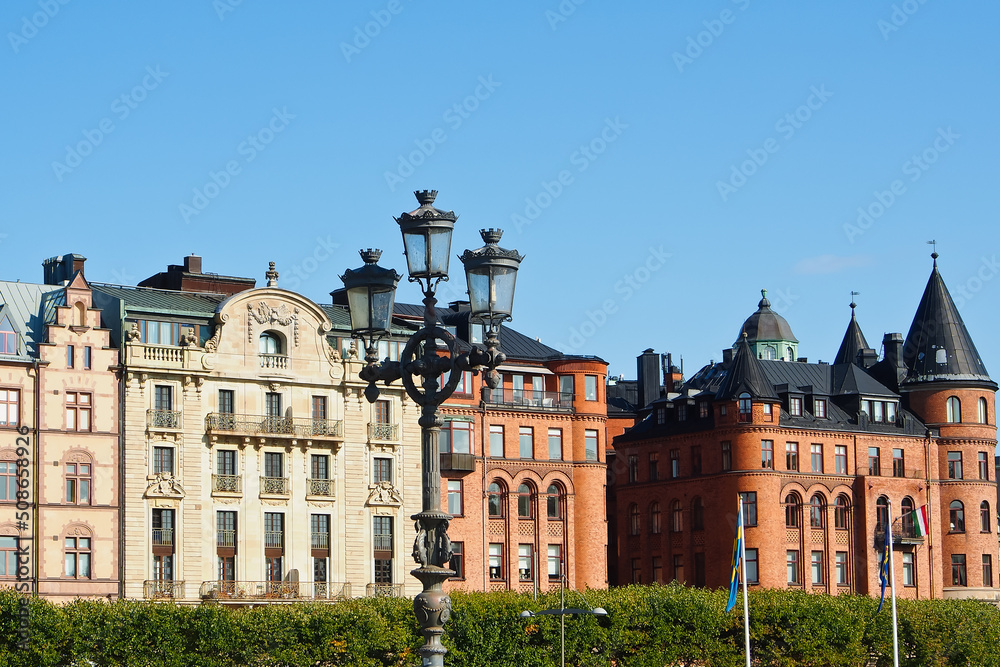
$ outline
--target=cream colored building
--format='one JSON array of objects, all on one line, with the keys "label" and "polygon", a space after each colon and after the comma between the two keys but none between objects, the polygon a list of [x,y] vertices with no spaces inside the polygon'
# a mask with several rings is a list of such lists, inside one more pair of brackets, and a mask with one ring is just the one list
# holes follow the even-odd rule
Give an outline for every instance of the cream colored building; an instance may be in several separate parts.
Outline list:
[{"label": "cream colored building", "polygon": [[266,287],[247,290],[230,296],[95,284],[95,294],[109,327],[116,329],[124,363],[122,383],[124,475],[124,598],[170,598],[185,602],[259,603],[378,594],[415,595],[421,586],[410,574],[413,530],[409,517],[420,510],[420,437],[417,406],[405,396],[399,384],[383,388],[380,401],[372,405],[361,395],[366,385],[356,377],[364,364],[354,355],[341,356],[350,334],[347,310],[338,306],[320,306],[301,295],[279,288],[273,267]]}]

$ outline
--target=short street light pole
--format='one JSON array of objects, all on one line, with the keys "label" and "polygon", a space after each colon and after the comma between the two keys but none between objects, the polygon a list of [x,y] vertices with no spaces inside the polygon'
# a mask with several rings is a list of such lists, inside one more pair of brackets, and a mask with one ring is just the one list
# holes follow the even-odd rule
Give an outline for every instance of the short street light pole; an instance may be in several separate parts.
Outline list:
[{"label": "short street light pole", "polygon": [[[411,572],[423,583],[423,590],[414,600],[414,610],[426,642],[419,650],[423,666],[442,667],[446,649],[441,642],[444,623],[450,618],[451,600],[441,587],[444,581],[455,574],[449,567],[453,549],[447,531],[451,515],[440,510],[441,490],[439,432],[443,423],[437,408],[452,395],[464,371],[483,372],[485,384],[492,389],[497,387],[500,379],[496,369],[506,358],[499,350],[499,329],[501,322],[510,320],[517,269],[523,257],[513,250],[506,250],[497,246],[503,231],[491,229],[480,231],[486,245],[478,250],[466,250],[460,258],[465,267],[471,306],[470,321],[484,325],[485,345],[460,354],[455,337],[442,327],[437,317],[435,292],[438,282],[447,280],[452,233],[457,215],[433,207],[437,191],[415,191],[420,207],[395,219],[402,234],[410,281],[419,283],[424,296],[423,327],[410,336],[397,362],[378,359],[377,342],[389,333],[399,273],[377,266],[382,251],[370,250],[360,252],[366,265],[342,276],[348,298],[353,336],[364,343],[366,365],[359,377],[368,383],[364,396],[372,403],[380,396],[376,383],[400,380],[410,398],[421,407],[422,451],[422,510],[411,518],[417,523],[413,555],[419,567]],[[444,342],[448,356],[438,354],[438,342]]]},{"label": "short street light pole", "polygon": [[[559,609],[542,610],[533,612],[528,610],[523,611],[519,614],[521,618],[526,618],[543,615],[560,615],[561,647],[561,666],[565,667],[565,616],[569,615],[588,614],[598,616],[607,616],[608,612],[602,607],[584,609],[580,608],[565,608],[565,601],[566,576],[562,575],[562,581],[560,605]],[[584,597],[584,602],[586,605],[586,600]]]}]

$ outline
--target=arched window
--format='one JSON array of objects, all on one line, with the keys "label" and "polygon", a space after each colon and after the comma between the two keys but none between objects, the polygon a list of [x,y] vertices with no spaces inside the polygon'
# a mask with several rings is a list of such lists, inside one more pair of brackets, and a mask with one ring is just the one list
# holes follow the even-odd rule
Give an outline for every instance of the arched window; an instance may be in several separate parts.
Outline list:
[{"label": "arched window", "polygon": [[77,301],[74,305],[73,309],[74,311],[74,325],[79,326],[86,326],[86,321],[85,315],[86,313],[86,307],[82,301]]},{"label": "arched window", "polygon": [[786,348],[786,361],[794,361],[794,355],[793,348],[789,346],[789,347]]},{"label": "arched window", "polygon": [[810,505],[810,526],[814,528],[820,528],[824,527],[825,502],[823,498],[820,494],[816,494],[811,498]]},{"label": "arched window", "polygon": [[751,421],[752,405],[750,393],[744,392],[738,396],[739,410],[739,422],[747,422]]},{"label": "arched window", "polygon": [[638,505],[634,503],[629,506],[629,527],[630,535],[639,535],[640,529],[640,515]]},{"label": "arched window", "polygon": [[17,354],[17,336],[8,318],[5,316],[0,324],[0,353],[5,354],[13,355]]},{"label": "arched window", "polygon": [[499,482],[493,481],[488,488],[488,513],[491,518],[502,518],[504,515],[504,508],[505,504],[503,500],[505,489]]},{"label": "arched window", "polygon": [[283,354],[283,349],[282,340],[279,334],[272,331],[268,331],[261,334],[259,340],[259,354]]},{"label": "arched window", "polygon": [[654,501],[650,506],[650,530],[651,534],[661,534],[661,511],[659,503]]},{"label": "arched window", "polygon": [[777,351],[775,346],[769,345],[764,347],[762,354],[762,359],[773,360],[777,358]]},{"label": "arched window", "polygon": [[958,397],[952,396],[947,399],[946,408],[947,413],[946,418],[947,422],[952,423],[959,423],[962,421],[961,414],[961,405]]},{"label": "arched window", "polygon": [[965,533],[964,514],[964,506],[962,502],[958,500],[955,500],[950,503],[949,510],[950,532],[961,533]]},{"label": "arched window", "polygon": [[692,530],[704,530],[704,505],[702,499],[698,495],[692,502]]},{"label": "arched window", "polygon": [[876,529],[880,532],[885,530],[885,526],[888,522],[888,499],[884,496],[880,496],[876,503]]},{"label": "arched window", "polygon": [[796,528],[800,527],[801,501],[798,494],[792,493],[786,496],[785,501],[786,527],[792,528]]},{"label": "arched window", "polygon": [[547,510],[547,517],[551,520],[561,520],[563,517],[563,495],[562,488],[556,484],[552,484],[548,487],[546,500]]},{"label": "arched window", "polygon": [[990,511],[990,506],[988,501],[983,501],[980,506],[981,533],[990,533],[992,521]]},{"label": "arched window", "polygon": [[914,505],[913,500],[909,497],[904,497],[900,506],[900,520],[904,536],[912,537],[915,534],[912,513],[914,509]]},{"label": "arched window", "polygon": [[979,423],[985,424],[989,423],[988,420],[988,406],[986,398],[980,397],[978,400],[978,419]]},{"label": "arched window", "polygon": [[517,494],[518,512],[518,518],[533,518],[532,504],[532,499],[533,489],[529,484],[523,483],[518,488]]},{"label": "arched window", "polygon": [[849,502],[845,496],[841,495],[836,498],[834,510],[835,526],[836,529],[848,529]]},{"label": "arched window", "polygon": [[672,532],[680,532],[683,530],[682,511],[682,506],[680,500],[674,500],[671,505],[672,523]]}]

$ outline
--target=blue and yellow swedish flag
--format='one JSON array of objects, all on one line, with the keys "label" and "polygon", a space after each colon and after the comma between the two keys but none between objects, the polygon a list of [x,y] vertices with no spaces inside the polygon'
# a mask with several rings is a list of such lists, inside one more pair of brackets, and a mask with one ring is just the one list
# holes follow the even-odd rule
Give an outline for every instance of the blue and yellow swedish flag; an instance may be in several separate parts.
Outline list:
[{"label": "blue and yellow swedish flag", "polygon": [[889,580],[889,551],[892,547],[892,537],[889,523],[885,522],[884,544],[883,549],[880,555],[879,576],[881,586],[881,596],[879,605],[876,613],[880,612],[884,602],[886,588]]},{"label": "blue and yellow swedish flag", "polygon": [[727,605],[726,612],[731,611],[735,605],[738,595],[740,576],[740,561],[743,548],[743,542],[744,536],[742,500],[738,495],[738,515],[732,562],[732,566],[729,597]]}]

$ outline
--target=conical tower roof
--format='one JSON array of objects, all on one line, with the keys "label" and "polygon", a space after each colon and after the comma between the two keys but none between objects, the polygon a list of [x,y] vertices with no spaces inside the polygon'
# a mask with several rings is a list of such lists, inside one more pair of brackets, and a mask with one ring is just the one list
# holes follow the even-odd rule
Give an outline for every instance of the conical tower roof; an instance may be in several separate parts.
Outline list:
[{"label": "conical tower roof", "polygon": [[745,333],[738,344],[736,354],[724,380],[716,394],[716,400],[736,400],[740,394],[745,392],[755,399],[769,399],[778,400],[773,386],[766,376],[761,366],[761,362],[757,359],[750,347]]},{"label": "conical tower roof", "polygon": [[936,260],[938,256],[936,252],[932,254],[934,266],[903,346],[903,360],[907,370],[907,377],[903,384],[923,382],[948,381],[985,382],[995,386],[986,369],[949,292],[937,268]]},{"label": "conical tower roof", "polygon": [[863,349],[869,349],[869,346],[859,325],[857,322],[855,314],[856,303],[852,302],[850,305],[851,309],[851,320],[833,364],[856,363],[858,358],[858,352]]}]

